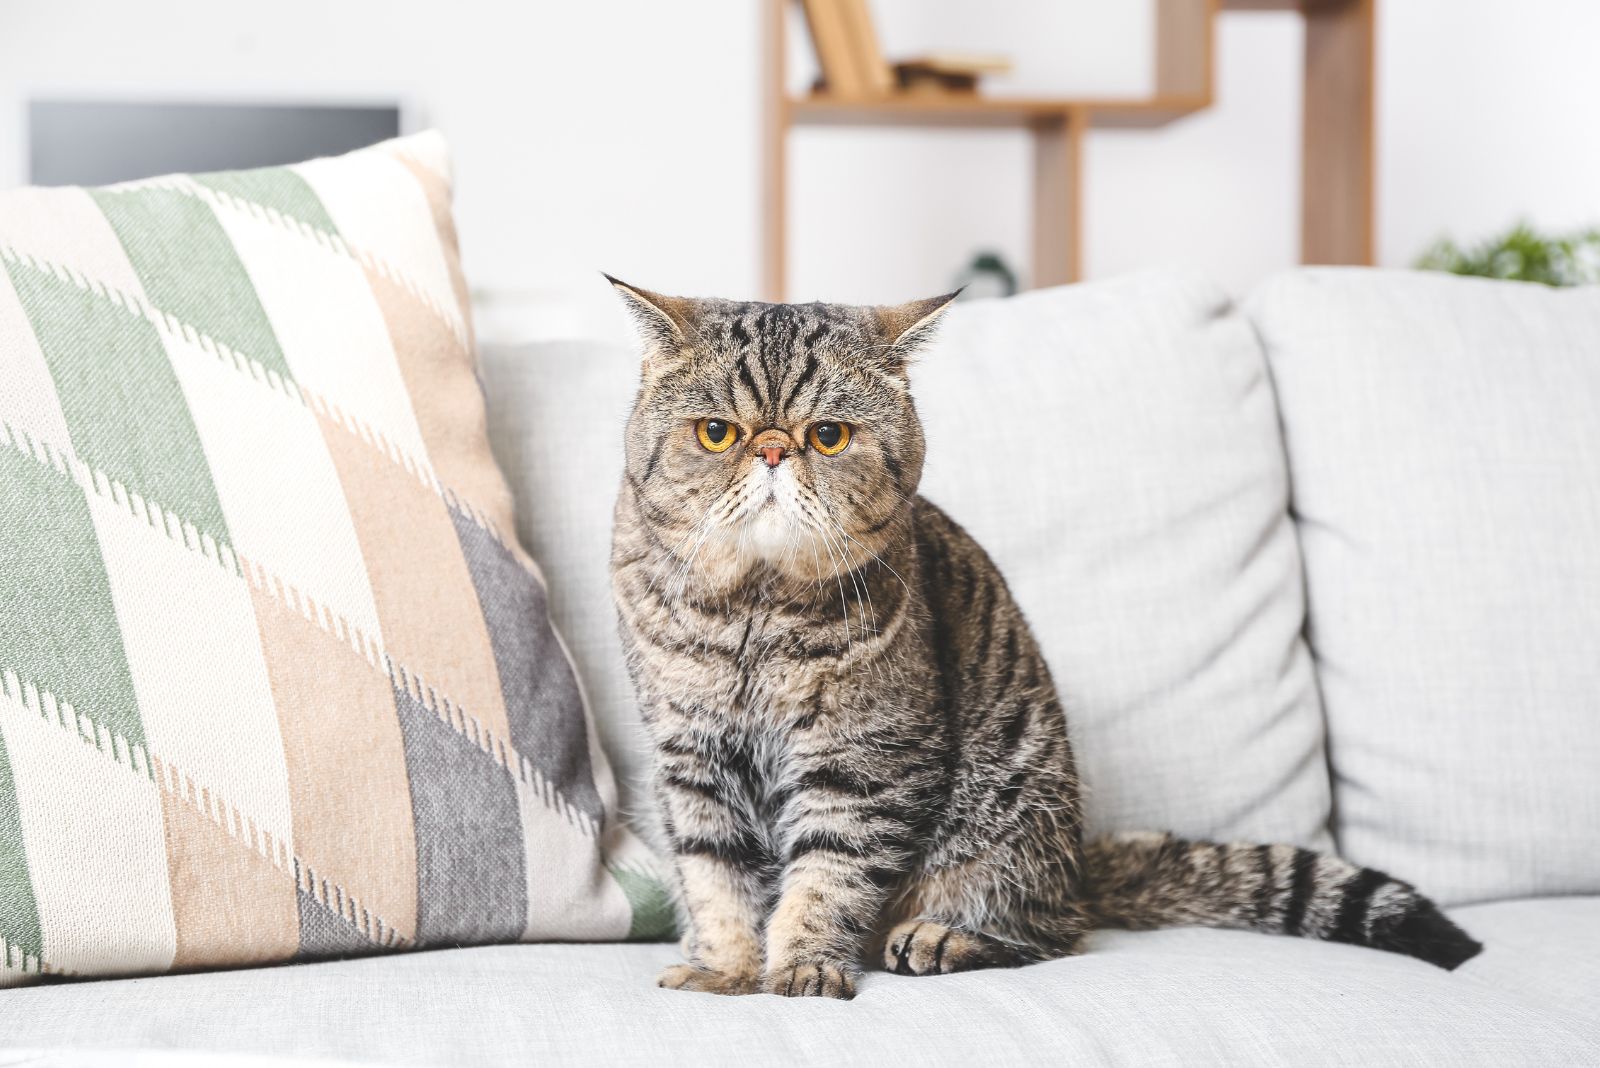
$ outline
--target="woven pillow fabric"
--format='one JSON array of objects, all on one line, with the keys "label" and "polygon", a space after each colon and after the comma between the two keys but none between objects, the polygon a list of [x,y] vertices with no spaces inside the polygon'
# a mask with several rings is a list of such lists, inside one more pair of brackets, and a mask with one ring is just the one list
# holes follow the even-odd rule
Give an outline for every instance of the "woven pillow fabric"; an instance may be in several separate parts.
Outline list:
[{"label": "woven pillow fabric", "polygon": [[427,134],[288,168],[161,178],[100,189],[24,189],[0,194],[0,984],[47,976],[132,974],[486,941],[619,938],[648,933],[665,916],[650,855],[615,819],[614,786],[562,643],[548,623],[541,575],[514,539],[510,494],[490,454],[451,213],[448,155],[439,136]]}]

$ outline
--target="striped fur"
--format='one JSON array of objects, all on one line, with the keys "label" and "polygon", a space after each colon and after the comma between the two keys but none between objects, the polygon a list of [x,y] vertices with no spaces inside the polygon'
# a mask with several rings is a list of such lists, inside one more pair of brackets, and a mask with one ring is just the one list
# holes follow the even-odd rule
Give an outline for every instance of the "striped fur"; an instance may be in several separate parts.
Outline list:
[{"label": "striped fur", "polygon": [[[642,327],[644,376],[626,436],[626,477],[617,501],[612,577],[624,647],[655,754],[655,792],[678,872],[689,962],[666,971],[662,986],[717,992],[851,997],[862,962],[874,958],[901,975],[1019,964],[1073,954],[1092,925],[1140,927],[1188,923],[1251,928],[1372,945],[1453,967],[1478,948],[1409,886],[1337,860],[1282,846],[1220,846],[1149,834],[1083,841],[1080,790],[1060,702],[1035,640],[993,562],[959,526],[917,494],[924,445],[904,366],[950,298],[891,308],[761,304],[663,297],[617,283]],[[807,428],[825,420],[852,426],[849,447],[832,457],[807,444]],[[741,437],[717,454],[697,442],[695,422],[726,419]],[[786,447],[774,465],[751,442]]]},{"label": "striped fur", "polygon": [[1354,944],[1408,954],[1452,970],[1482,948],[1445,918],[1433,903],[1408,884],[1373,869],[1360,868],[1336,857],[1286,845],[1222,844],[1188,841],[1166,834],[1143,832],[1098,839],[1087,845],[1088,909],[1096,925],[1143,929],[1183,924],[1246,929]]}]

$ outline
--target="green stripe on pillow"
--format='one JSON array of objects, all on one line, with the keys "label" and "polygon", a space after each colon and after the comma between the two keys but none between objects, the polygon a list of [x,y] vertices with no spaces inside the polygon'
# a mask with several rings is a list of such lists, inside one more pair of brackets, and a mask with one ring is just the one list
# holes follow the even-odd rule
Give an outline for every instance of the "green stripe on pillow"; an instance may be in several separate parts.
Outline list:
[{"label": "green stripe on pillow", "polygon": [[174,513],[220,543],[229,542],[228,528],[193,420],[162,341],[149,322],[103,296],[26,265],[6,263],[56,385],[76,453],[86,462],[128,489]]},{"label": "green stripe on pillow", "polygon": [[193,176],[196,182],[225,194],[272,210],[333,236],[339,235],[337,227],[308,183],[298,174],[285,166],[254,170],[218,172]]},{"label": "green stripe on pillow", "polygon": [[208,204],[196,197],[176,190],[149,186],[124,189],[90,191],[119,238],[152,303],[202,333],[287,378],[293,377],[249,276],[226,231]]},{"label": "green stripe on pillow", "polygon": [[0,441],[0,675],[15,673],[24,687],[31,685],[71,704],[76,711],[132,743],[142,746],[145,738],[110,587],[95,526],[82,491],[68,475]]}]

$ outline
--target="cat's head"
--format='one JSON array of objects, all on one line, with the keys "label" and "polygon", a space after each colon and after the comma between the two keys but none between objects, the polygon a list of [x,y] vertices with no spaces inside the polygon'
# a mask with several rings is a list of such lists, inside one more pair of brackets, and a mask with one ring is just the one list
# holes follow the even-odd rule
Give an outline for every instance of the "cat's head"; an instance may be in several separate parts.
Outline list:
[{"label": "cat's head", "polygon": [[643,343],[642,383],[626,432],[626,467],[641,521],[700,577],[718,585],[738,581],[760,562],[807,582],[861,565],[899,536],[922,472],[924,439],[907,380],[907,362],[956,294],[890,307],[778,304],[667,297],[612,280],[638,322]]}]

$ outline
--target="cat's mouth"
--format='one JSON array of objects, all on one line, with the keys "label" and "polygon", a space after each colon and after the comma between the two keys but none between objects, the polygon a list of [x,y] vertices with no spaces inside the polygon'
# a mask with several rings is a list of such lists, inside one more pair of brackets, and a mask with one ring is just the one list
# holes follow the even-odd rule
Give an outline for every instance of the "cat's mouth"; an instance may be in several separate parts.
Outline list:
[{"label": "cat's mouth", "polygon": [[782,469],[778,467],[770,468],[758,468],[757,477],[760,487],[757,491],[758,509],[765,509],[780,506],[782,492],[786,482]]},{"label": "cat's mouth", "polygon": [[759,499],[751,514],[753,518],[767,524],[780,524],[787,525],[790,521],[789,509],[785,507],[785,503],[776,486],[768,488],[764,495]]}]

